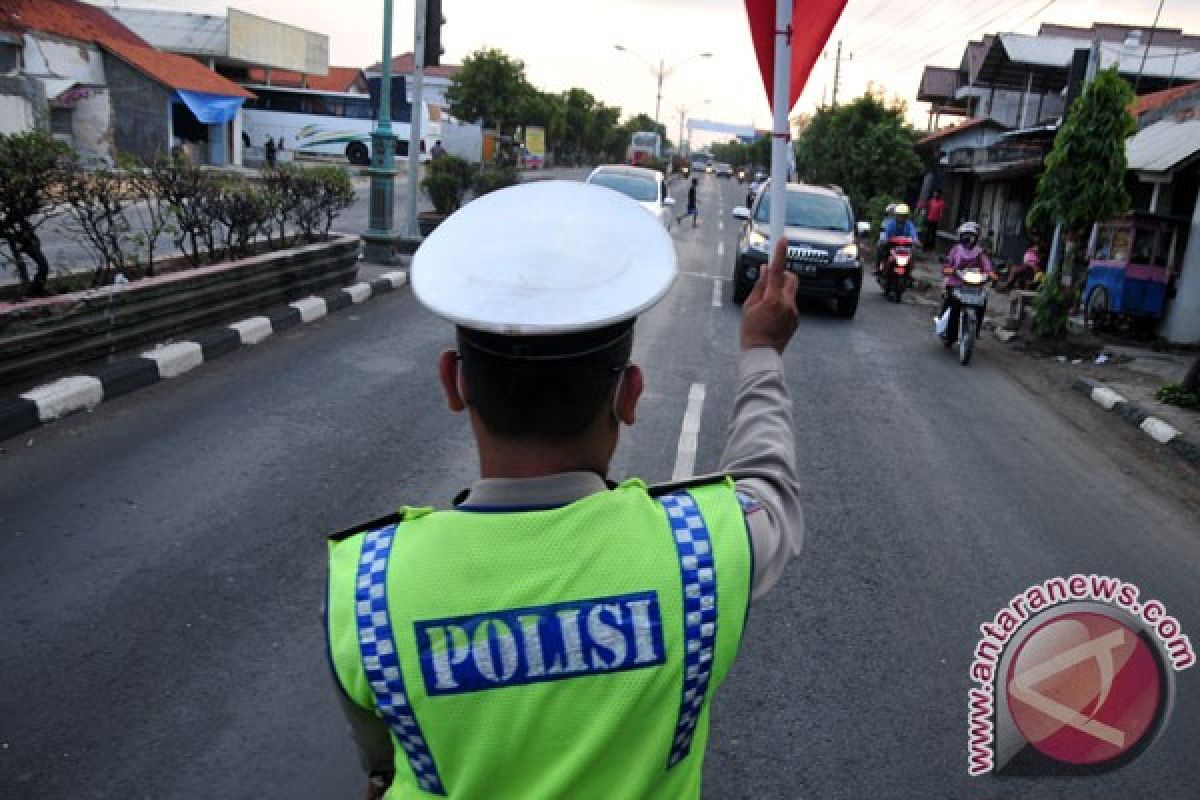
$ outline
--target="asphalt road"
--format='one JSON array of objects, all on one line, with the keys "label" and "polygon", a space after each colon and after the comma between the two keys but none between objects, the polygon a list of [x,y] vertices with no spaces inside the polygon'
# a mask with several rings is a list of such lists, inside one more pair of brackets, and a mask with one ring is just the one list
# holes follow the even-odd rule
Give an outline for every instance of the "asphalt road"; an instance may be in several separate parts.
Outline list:
[{"label": "asphalt road", "polygon": [[[433,374],[433,358],[450,340],[450,330],[401,291],[244,349],[202,368],[0,446],[0,796],[27,798],[336,798],[361,796],[362,780],[334,703],[318,615],[324,587],[324,534],[404,503],[445,503],[471,480],[477,465],[465,421],[445,411]],[[1088,421],[1012,378],[996,343],[984,342],[971,367],[962,369],[931,337],[926,308],[885,303],[872,284],[852,322],[820,309],[807,309],[785,363],[794,399],[807,528],[804,552],[770,596],[752,610],[740,660],[716,701],[704,785],[709,798],[1022,797],[1195,797],[1200,728],[1200,669],[1179,674],[1177,706],[1164,737],[1140,761],[1102,778],[1047,780],[966,777],[967,672],[979,629],[1015,592],[1054,575],[1094,572],[1126,578],[1161,600],[1195,638],[1200,630],[1200,492]],[[705,384],[697,470],[716,467],[731,407],[739,312],[729,304],[729,275],[736,232],[728,211],[744,195],[737,183],[702,178],[701,227],[674,231],[683,272],[668,298],[639,323],[636,354],[649,376],[639,422],[618,449],[612,475],[669,479],[689,388]]]}]

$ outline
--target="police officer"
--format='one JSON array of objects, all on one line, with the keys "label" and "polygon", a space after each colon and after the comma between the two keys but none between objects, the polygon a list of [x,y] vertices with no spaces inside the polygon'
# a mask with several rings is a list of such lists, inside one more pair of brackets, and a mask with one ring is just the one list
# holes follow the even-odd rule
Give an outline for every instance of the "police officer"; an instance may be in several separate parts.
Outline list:
[{"label": "police officer", "polygon": [[370,780],[367,797],[546,798],[698,798],[711,699],[734,661],[749,603],[767,593],[800,546],[802,531],[790,405],[780,356],[796,329],[795,276],[785,270],[782,242],[743,307],[734,417],[718,474],[654,488],[635,478],[616,484],[606,478],[621,426],[634,424],[645,377],[631,359],[635,318],[665,296],[676,276],[674,247],[652,216],[617,192],[584,184],[548,180],[494,192],[463,207],[425,240],[412,262],[412,289],[424,306],[456,326],[456,347],[441,354],[436,367],[449,409],[468,414],[480,458],[481,477],[446,510],[412,507],[332,537],[326,614],[329,653],[343,706]]}]

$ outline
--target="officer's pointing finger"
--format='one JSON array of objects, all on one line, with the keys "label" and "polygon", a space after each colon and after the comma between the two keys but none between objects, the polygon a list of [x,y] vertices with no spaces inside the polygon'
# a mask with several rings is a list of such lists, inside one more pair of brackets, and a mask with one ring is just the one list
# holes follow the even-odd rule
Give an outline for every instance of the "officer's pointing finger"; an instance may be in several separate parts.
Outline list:
[{"label": "officer's pointing finger", "polygon": [[786,271],[787,241],[786,237],[780,237],[773,248],[768,277],[769,289],[778,290],[783,286],[784,278]]}]

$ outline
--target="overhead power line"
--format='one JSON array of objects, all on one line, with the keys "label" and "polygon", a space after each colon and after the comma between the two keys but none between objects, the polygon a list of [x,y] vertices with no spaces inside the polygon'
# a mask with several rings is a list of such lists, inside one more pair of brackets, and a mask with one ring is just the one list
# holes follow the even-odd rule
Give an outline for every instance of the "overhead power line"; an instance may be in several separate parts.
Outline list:
[{"label": "overhead power line", "polygon": [[[892,71],[894,72],[902,72],[914,66],[951,47],[956,46],[957,42],[940,46],[922,55],[910,62]],[[1011,9],[994,16],[977,25],[965,34],[969,36],[986,29],[994,23],[1012,13]],[[1018,25],[1035,18],[1057,2],[1057,0],[1049,0],[1031,14],[1023,19]]]}]

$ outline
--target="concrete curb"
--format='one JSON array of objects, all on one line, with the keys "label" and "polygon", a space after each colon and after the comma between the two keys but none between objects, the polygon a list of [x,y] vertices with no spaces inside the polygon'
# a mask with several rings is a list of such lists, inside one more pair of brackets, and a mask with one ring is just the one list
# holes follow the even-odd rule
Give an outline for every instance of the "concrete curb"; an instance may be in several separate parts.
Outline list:
[{"label": "concrete curb", "polygon": [[357,305],[376,295],[392,291],[407,284],[407,273],[394,270],[374,280],[308,297],[231,324],[198,331],[185,340],[163,345],[105,366],[90,374],[68,376],[25,392],[16,397],[0,398],[0,440],[16,436],[69,414],[94,408],[102,402],[183,374],[199,366],[243,347],[258,344],[272,335],[321,318],[330,313]]},{"label": "concrete curb", "polygon": [[1178,430],[1164,421],[1148,414],[1142,409],[1108,387],[1088,378],[1078,377],[1072,382],[1072,387],[1106,410],[1114,412],[1116,416],[1140,430],[1159,444],[1165,445],[1183,459],[1194,466],[1200,467],[1200,446],[1191,441]]}]

